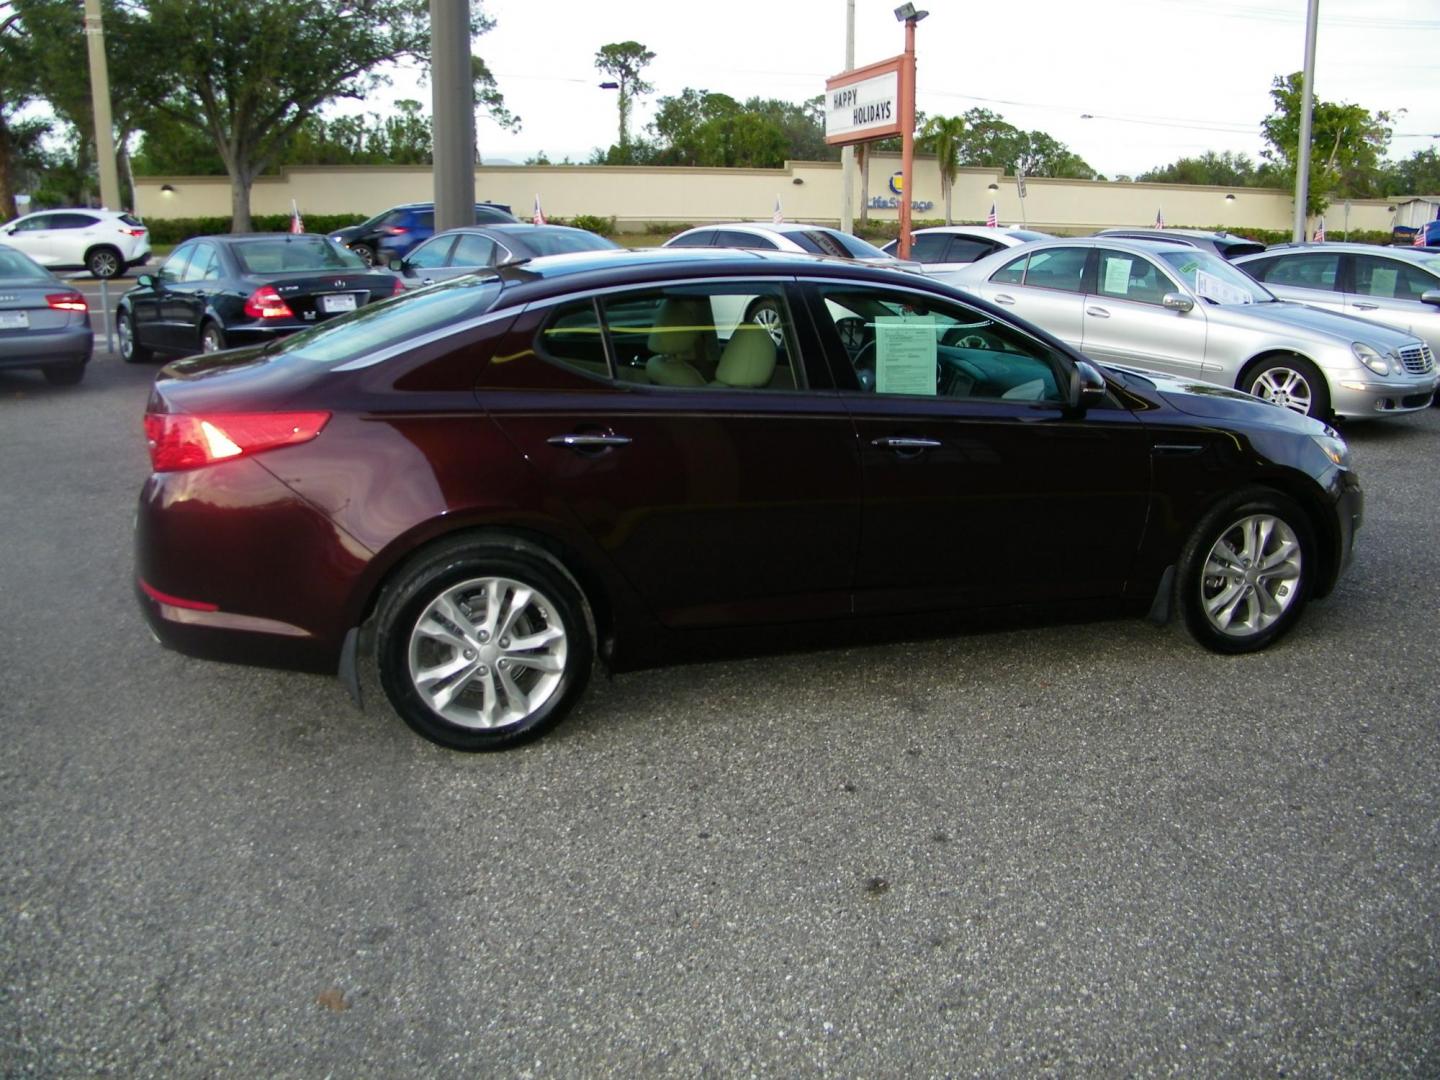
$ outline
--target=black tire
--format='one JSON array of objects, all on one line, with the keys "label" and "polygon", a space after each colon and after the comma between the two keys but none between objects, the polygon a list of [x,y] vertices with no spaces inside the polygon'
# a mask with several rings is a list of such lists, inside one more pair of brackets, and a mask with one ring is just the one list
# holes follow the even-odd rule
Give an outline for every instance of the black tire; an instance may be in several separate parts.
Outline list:
[{"label": "black tire", "polygon": [[1247,369],[1238,388],[1245,392],[1321,420],[1327,419],[1330,412],[1330,394],[1326,379],[1311,362],[1300,356],[1274,356],[1265,359]]},{"label": "black tire", "polygon": [[1189,632],[1203,647],[1226,655],[1253,652],[1266,648],[1293,628],[1308,600],[1319,558],[1309,517],[1292,499],[1266,488],[1248,488],[1230,496],[1205,515],[1181,552],[1176,583],[1178,608]]},{"label": "black tire", "polygon": [[208,320],[202,324],[200,335],[200,348],[202,353],[220,351],[227,347],[223,329],[214,322]]},{"label": "black tire", "polygon": [[375,266],[378,258],[376,250],[369,245],[362,243],[357,243],[350,246],[351,250],[360,257],[366,266]]},{"label": "black tire", "polygon": [[122,359],[128,363],[145,363],[151,361],[154,355],[153,351],[139,342],[133,315],[128,312],[121,312],[117,322],[119,351]]},{"label": "black tire", "polygon": [[[421,555],[387,586],[377,606],[375,649],[380,681],[388,699],[404,721],[421,736],[440,745],[467,752],[502,750],[540,736],[558,723],[584,692],[594,660],[592,621],[583,594],[571,576],[553,558],[512,537],[472,535],[445,541]],[[529,600],[513,611],[510,604],[523,589]],[[545,644],[518,648],[516,628],[525,639]],[[492,594],[500,608],[492,615]]]},{"label": "black tire", "polygon": [[125,270],[125,262],[119,251],[113,247],[101,246],[87,252],[85,260],[86,268],[94,278],[108,279],[119,276]]},{"label": "black tire", "polygon": [[71,363],[47,366],[42,369],[43,376],[50,385],[63,386],[71,386],[80,383],[84,377],[87,365],[83,362],[76,361]]}]

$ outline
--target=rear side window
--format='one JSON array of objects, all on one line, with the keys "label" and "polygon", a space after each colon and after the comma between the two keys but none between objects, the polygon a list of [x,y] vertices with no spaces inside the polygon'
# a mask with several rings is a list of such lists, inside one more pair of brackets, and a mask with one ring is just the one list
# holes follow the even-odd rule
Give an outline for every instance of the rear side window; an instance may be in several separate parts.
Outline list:
[{"label": "rear side window", "polygon": [[952,239],[948,252],[942,261],[964,263],[973,262],[990,254],[999,248],[996,244],[975,238],[957,236]]},{"label": "rear side window", "polygon": [[1316,252],[1284,256],[1245,264],[1244,269],[1259,280],[1274,285],[1333,291],[1338,277],[1339,253]]},{"label": "rear side window", "polygon": [[[910,254],[911,259],[924,263],[931,263],[945,261],[945,254],[950,243],[950,236],[936,233],[915,235]],[[888,244],[885,251],[889,251]]]},{"label": "rear side window", "polygon": [[707,247],[713,245],[716,235],[714,230],[701,230],[679,236],[670,241],[666,246],[677,247]]},{"label": "rear side window", "polygon": [[1053,248],[1029,253],[1008,264],[991,277],[991,282],[1017,284],[1077,293],[1081,291],[1084,268],[1090,251],[1084,248]]},{"label": "rear side window", "polygon": [[778,245],[771,239],[753,234],[727,230],[716,230],[714,242],[716,246],[761,250],[777,250]]},{"label": "rear side window", "polygon": [[1355,292],[1362,295],[1418,301],[1425,291],[1440,288],[1440,282],[1423,270],[1402,261],[1358,254],[1354,260]]}]

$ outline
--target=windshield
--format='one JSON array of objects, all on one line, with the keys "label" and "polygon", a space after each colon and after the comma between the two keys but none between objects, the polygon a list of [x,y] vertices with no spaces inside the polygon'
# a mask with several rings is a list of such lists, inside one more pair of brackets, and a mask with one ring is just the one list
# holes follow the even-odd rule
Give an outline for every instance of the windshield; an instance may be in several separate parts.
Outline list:
[{"label": "windshield", "polygon": [[316,363],[337,364],[360,358],[431,334],[485,313],[501,294],[497,276],[462,276],[436,286],[387,299],[281,340],[276,351]]},{"label": "windshield", "polygon": [[334,270],[363,270],[367,268],[359,256],[322,236],[297,235],[245,241],[235,244],[232,249],[244,273],[261,274],[289,271]]},{"label": "windshield", "polygon": [[1177,273],[1197,296],[1219,305],[1239,305],[1272,301],[1276,298],[1256,281],[1221,258],[1208,252],[1196,251],[1165,251],[1158,254]]}]

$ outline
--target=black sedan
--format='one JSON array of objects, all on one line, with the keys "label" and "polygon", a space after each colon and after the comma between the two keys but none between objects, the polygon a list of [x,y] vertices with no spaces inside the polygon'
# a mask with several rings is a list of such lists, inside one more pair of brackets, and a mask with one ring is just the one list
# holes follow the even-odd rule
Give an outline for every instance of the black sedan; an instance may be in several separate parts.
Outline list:
[{"label": "black sedan", "polygon": [[0,243],[0,369],[21,368],[39,369],[50,384],[71,385],[81,382],[92,353],[93,339],[85,297],[20,251]]},{"label": "black sedan", "polygon": [[230,347],[264,343],[404,291],[392,274],[368,268],[359,257],[325,236],[281,233],[211,236],[185,241],[167,258],[156,275],[139,275],[137,287],[122,296],[117,313],[121,356],[128,362],[143,362],[156,353],[211,352]]},{"label": "black sedan", "polygon": [[576,252],[620,249],[619,245],[592,232],[567,226],[517,224],[457,228],[440,233],[418,246],[405,258],[392,258],[387,265],[398,274],[407,288],[416,288],[490,267],[505,265],[543,256]]}]

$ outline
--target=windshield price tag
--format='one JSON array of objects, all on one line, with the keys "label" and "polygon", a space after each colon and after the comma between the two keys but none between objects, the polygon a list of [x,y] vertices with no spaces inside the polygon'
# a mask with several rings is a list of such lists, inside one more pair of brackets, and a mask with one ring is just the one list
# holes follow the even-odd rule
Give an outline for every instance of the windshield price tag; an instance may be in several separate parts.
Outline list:
[{"label": "windshield price tag", "polygon": [[1253,298],[1246,290],[1230,284],[1203,270],[1197,269],[1195,277],[1195,290],[1197,294],[1221,304],[1249,304],[1253,302]]}]

